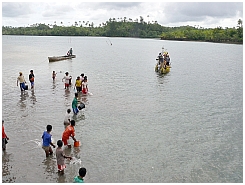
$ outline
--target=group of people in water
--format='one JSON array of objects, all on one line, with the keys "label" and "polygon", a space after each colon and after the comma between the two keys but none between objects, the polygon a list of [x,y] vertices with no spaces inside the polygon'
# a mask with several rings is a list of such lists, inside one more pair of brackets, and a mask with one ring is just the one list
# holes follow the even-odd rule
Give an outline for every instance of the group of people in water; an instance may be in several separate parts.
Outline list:
[{"label": "group of people in water", "polygon": [[[71,141],[78,142],[75,137],[75,120],[72,119],[71,113],[71,109],[67,109],[65,117],[64,122],[65,129],[62,134],[62,139],[57,141],[57,148],[52,141],[52,137],[51,133],[52,129],[52,125],[46,125],[46,131],[43,132],[42,139],[42,147],[47,157],[53,154],[52,147],[56,149],[55,153],[57,162],[58,174],[64,174],[64,170],[66,167],[65,163],[65,159],[72,159],[72,157],[65,155],[62,148],[63,144],[66,147],[71,148]],[[75,116],[81,109],[85,108],[85,106],[82,102],[78,103],[78,93],[87,94],[88,92],[88,82],[87,76],[85,76],[83,72],[81,75],[77,77],[74,86],[75,91],[75,96],[72,102],[72,109]],[[23,91],[28,90],[28,86],[22,72],[19,72],[19,76],[17,78],[17,86],[20,85],[20,90]],[[62,78],[62,82],[64,82],[64,89],[69,90],[72,86],[72,76],[69,75],[69,72],[65,72],[65,76]],[[86,168],[81,167],[79,170],[79,175],[74,178],[74,182],[84,182],[84,178],[86,174]],[[6,134],[4,130],[3,121],[2,126],[2,149],[6,151],[6,145],[9,139]],[[29,79],[31,85],[31,89],[35,88],[34,87],[34,75],[33,70],[30,70]],[[52,73],[52,79],[55,80],[57,74],[54,70]]]},{"label": "group of people in water", "polygon": [[[62,139],[57,141],[57,149],[56,147],[56,146],[52,141],[52,137],[51,133],[52,129],[52,125],[47,125],[46,127],[46,131],[43,132],[42,137],[42,149],[45,151],[46,157],[52,156],[53,152],[52,147],[55,148],[56,148],[55,154],[57,163],[58,173],[62,175],[64,174],[64,171],[66,167],[65,163],[65,159],[69,159],[72,160],[72,157],[70,156],[65,155],[63,148],[62,150],[63,144],[69,148],[71,148],[70,137],[75,141],[73,142],[77,142],[77,140],[75,138],[75,128],[74,130],[75,124],[75,120],[71,120],[71,118],[70,117],[68,125],[66,125],[65,129],[62,134]],[[74,177],[74,182],[84,183],[84,178],[86,174],[86,168],[82,167],[79,170],[79,175]]]},{"label": "group of people in water", "polygon": [[[20,85],[20,90],[23,91],[28,90],[28,85],[25,83],[27,83],[24,77],[22,72],[19,72],[19,76],[17,78],[17,86]],[[32,90],[34,87],[34,76],[35,78],[33,71],[34,70],[30,70],[29,79],[31,87]]]},{"label": "group of people in water", "polygon": [[[74,88],[78,93],[81,92],[83,93],[81,94],[87,94],[88,92],[88,81],[87,76],[83,75],[85,74],[83,73],[79,76],[77,76],[75,83]],[[64,82],[64,88],[66,89],[70,89],[72,85],[71,80],[72,82],[72,76],[69,76],[69,72],[66,72],[64,77],[62,78],[62,82]],[[55,71],[53,71],[52,76],[53,80],[55,80],[56,75]]]},{"label": "group of people in water", "polygon": [[157,60],[158,60],[158,69],[164,68],[165,69],[168,67],[170,67],[170,57],[168,52],[167,51],[163,51],[165,52],[159,53]]}]

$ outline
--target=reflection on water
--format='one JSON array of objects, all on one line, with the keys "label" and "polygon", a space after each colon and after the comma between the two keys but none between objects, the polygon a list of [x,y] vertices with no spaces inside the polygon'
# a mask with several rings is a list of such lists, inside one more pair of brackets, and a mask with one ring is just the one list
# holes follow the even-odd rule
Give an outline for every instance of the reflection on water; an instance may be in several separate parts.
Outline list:
[{"label": "reflection on water", "polygon": [[159,84],[163,84],[167,82],[168,80],[167,79],[170,74],[163,74],[157,73],[157,79]]},{"label": "reflection on water", "polygon": [[71,94],[74,94],[72,93],[71,92],[69,88],[68,89],[64,89],[64,94],[65,92],[64,96],[66,100],[68,100]]},{"label": "reflection on water", "polygon": [[33,104],[34,106],[36,102],[36,98],[35,93],[33,88],[31,91],[31,94],[30,99]]},{"label": "reflection on water", "polygon": [[25,110],[27,106],[27,97],[29,97],[28,92],[24,91],[21,91],[20,98],[20,99],[18,103],[20,106],[21,110]]},{"label": "reflection on water", "polygon": [[2,181],[4,183],[11,183],[15,182],[16,178],[16,177],[12,175],[14,174],[11,174],[12,168],[12,166],[8,163],[10,162],[10,158],[12,154],[10,154],[6,151],[2,151],[2,177],[4,177]]},{"label": "reflection on water", "polygon": [[56,182],[59,183],[66,183],[66,174],[62,174],[58,173],[58,176]]},{"label": "reflection on water", "polygon": [[55,91],[57,86],[57,84],[56,80],[53,80],[52,87],[53,91]]},{"label": "reflection on water", "polygon": [[50,173],[56,173],[57,171],[57,165],[56,160],[53,159],[53,156],[48,156],[50,157],[46,157],[43,161],[42,164],[44,164],[44,174],[48,174],[47,175]]},{"label": "reflection on water", "polygon": [[83,111],[83,109],[79,111],[77,115],[73,114],[72,119],[75,120],[76,123],[82,120],[85,120],[85,115]]}]

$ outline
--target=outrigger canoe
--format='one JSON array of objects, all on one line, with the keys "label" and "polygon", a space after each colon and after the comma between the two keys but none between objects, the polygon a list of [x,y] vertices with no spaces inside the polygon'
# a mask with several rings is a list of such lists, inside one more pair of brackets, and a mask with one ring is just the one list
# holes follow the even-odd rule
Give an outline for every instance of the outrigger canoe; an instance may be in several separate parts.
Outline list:
[{"label": "outrigger canoe", "polygon": [[67,56],[58,56],[48,57],[49,61],[49,62],[53,62],[63,60],[74,58],[76,58],[76,55],[68,55],[70,56],[65,55]]},{"label": "outrigger canoe", "polygon": [[155,71],[160,73],[163,74],[169,73],[170,71],[171,66],[166,66],[166,68],[162,67],[161,69],[158,68],[158,64],[156,64],[155,69]]}]

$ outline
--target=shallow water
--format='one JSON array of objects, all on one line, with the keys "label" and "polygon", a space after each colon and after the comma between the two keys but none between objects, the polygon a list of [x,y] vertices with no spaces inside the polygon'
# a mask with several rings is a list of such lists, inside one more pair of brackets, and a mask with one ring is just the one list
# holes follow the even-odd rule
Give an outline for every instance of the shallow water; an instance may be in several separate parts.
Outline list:
[{"label": "shallow water", "polygon": [[[108,38],[84,37],[50,37],[2,36],[2,116],[5,121],[5,130],[10,139],[7,147],[7,151],[2,153],[2,182],[39,183],[71,182],[78,173],[79,166],[87,168],[86,183],[152,183],[181,183],[185,182],[194,183],[205,183],[224,182],[228,183],[243,182],[243,136],[242,87],[243,45],[208,43],[168,41],[149,39],[117,38],[109,38],[113,45],[108,45]],[[59,140],[64,129],[63,122],[66,110],[70,108],[74,93],[73,89],[66,91],[61,80],[67,70],[72,76],[74,81],[77,76],[84,72],[88,77],[88,87],[92,95],[79,97],[87,106],[74,118],[76,122],[76,137],[81,143],[80,147],[65,150],[66,155],[71,155],[82,162],[73,164],[66,160],[66,167],[64,176],[58,175],[55,155],[47,159],[40,145],[42,134],[48,123],[53,126],[52,134],[55,141]],[[157,56],[163,46],[169,51],[172,64],[171,72],[165,75],[158,75],[154,70]],[[16,85],[16,78],[21,70],[27,80],[30,69],[34,69],[35,79],[35,89],[22,93]],[[64,55],[71,46],[76,55],[75,59],[49,63],[47,57],[51,56]],[[58,73],[55,82],[51,77],[53,69]]]}]

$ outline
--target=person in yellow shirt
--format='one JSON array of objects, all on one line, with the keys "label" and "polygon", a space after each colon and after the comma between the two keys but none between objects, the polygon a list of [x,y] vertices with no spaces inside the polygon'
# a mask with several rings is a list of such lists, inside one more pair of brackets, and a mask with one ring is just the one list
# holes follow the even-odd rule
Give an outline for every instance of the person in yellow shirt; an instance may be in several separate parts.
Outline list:
[{"label": "person in yellow shirt", "polygon": [[81,92],[81,81],[79,75],[76,80],[75,85],[77,92]]}]

